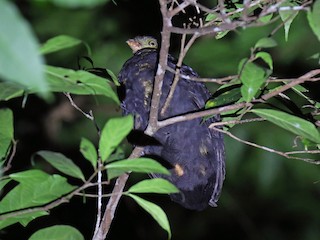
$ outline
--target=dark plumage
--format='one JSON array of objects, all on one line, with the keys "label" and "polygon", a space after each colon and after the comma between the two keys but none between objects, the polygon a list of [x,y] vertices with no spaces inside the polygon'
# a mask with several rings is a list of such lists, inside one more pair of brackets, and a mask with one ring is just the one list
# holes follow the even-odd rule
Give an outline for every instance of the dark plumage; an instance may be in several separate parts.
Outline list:
[{"label": "dark plumage", "polygon": [[[215,206],[220,194],[225,174],[224,151],[223,139],[221,134],[208,128],[211,123],[218,120],[216,116],[205,121],[201,118],[173,124],[160,129],[153,137],[156,141],[152,143],[144,139],[139,142],[137,138],[133,138],[132,143],[145,146],[144,155],[149,155],[165,161],[169,164],[172,173],[169,177],[156,175],[154,177],[163,177],[169,180],[179,188],[180,193],[170,195],[172,200],[177,202],[183,206],[190,209],[201,210],[209,206]],[[157,68],[158,56],[157,46],[153,44],[151,46],[148,41],[152,40],[154,44],[155,38],[147,37],[137,37],[128,41],[128,43],[133,50],[134,54],[123,66],[119,74],[119,81],[121,84],[120,92],[122,92],[122,107],[124,115],[133,114],[135,118],[135,130],[144,131],[148,124],[153,85],[155,73]],[[159,113],[159,119],[165,119],[170,117],[200,110],[204,108],[205,102],[209,99],[210,94],[203,83],[188,80],[184,79],[180,79],[168,108],[163,116]],[[167,71],[164,78],[160,103],[160,110],[161,110],[168,95],[174,76],[172,73]],[[190,67],[183,65],[180,70],[182,74],[192,76],[199,76]],[[168,60],[168,66],[175,70],[176,59],[169,55]]]}]

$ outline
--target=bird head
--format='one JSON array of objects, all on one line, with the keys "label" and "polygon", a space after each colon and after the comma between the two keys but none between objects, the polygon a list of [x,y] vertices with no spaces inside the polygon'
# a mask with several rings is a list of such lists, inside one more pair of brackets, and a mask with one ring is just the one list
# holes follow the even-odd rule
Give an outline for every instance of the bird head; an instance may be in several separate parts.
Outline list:
[{"label": "bird head", "polygon": [[142,49],[149,48],[153,49],[157,49],[158,45],[157,40],[154,38],[150,36],[138,36],[132,39],[127,40],[126,42],[130,47],[132,49],[133,53],[135,53],[140,50]]}]

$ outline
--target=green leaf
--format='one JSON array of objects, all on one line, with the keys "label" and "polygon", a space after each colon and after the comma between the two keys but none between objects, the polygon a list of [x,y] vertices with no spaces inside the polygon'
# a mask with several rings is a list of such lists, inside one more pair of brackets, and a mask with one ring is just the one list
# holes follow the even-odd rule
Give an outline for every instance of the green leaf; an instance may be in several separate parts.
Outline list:
[{"label": "green leaf", "polygon": [[130,114],[128,116],[110,119],[105,125],[102,130],[99,145],[99,151],[102,161],[106,161],[107,159],[116,148],[123,140],[129,133],[133,128],[134,123],[133,118]]},{"label": "green leaf", "polygon": [[228,90],[227,90],[216,97],[212,99],[208,100],[205,106],[206,109],[229,104],[233,102],[234,102],[238,101],[241,97],[242,96],[239,87]]},{"label": "green leaf", "polygon": [[312,10],[307,12],[307,18],[310,26],[312,30],[317,37],[320,42],[320,0],[316,0],[313,5]]},{"label": "green leaf", "polygon": [[28,240],[84,240],[84,238],[80,231],[75,228],[71,226],[65,225],[56,225],[54,226],[53,226],[41,229],[34,233]]},{"label": "green leaf", "polygon": [[50,66],[46,66],[46,74],[49,85],[50,91],[55,92],[68,92],[73,94],[86,95],[103,95],[111,99],[118,104],[120,103],[117,95],[108,83],[106,79],[95,75],[83,70],[74,71],[74,70],[56,67]]},{"label": "green leaf", "polygon": [[85,181],[85,178],[80,168],[76,165],[71,160],[60,153],[48,151],[39,151],[35,154],[40,155],[40,156],[54,167],[60,171],[65,174],[82,180]]},{"label": "green leaf", "polygon": [[85,7],[90,8],[88,7],[93,7],[104,4],[110,1],[108,0],[46,0],[49,1],[60,7],[72,8]]},{"label": "green leaf", "polygon": [[[109,180],[110,178],[116,177],[120,175],[125,172],[131,172],[129,171],[144,173],[157,173],[169,175],[170,173],[168,170],[155,160],[148,158],[138,158],[134,159],[129,159],[116,161],[108,164],[106,166],[108,173]],[[109,176],[111,174],[112,177]]]},{"label": "green leaf", "polygon": [[154,179],[149,179],[141,181],[129,188],[128,192],[131,193],[158,193],[163,194],[178,193],[179,191],[176,187],[176,186],[171,183],[167,180],[160,178],[156,178]]},{"label": "green leaf", "polygon": [[5,217],[6,216],[0,216],[5,218],[4,219],[3,218],[0,222],[0,229],[2,229],[13,224],[18,223],[19,223],[25,227],[27,226],[29,222],[37,218],[42,216],[49,215],[49,213],[45,211],[36,211],[34,212],[22,214],[12,217],[6,218]]},{"label": "green leaf", "polygon": [[258,20],[263,23],[269,23],[273,16],[272,12],[271,14],[269,14],[259,18]]},{"label": "green leaf", "polygon": [[120,86],[120,84],[117,77],[111,70],[107,69],[106,70],[107,72],[110,76],[113,82],[116,86]]},{"label": "green leaf", "polygon": [[107,162],[111,162],[112,161],[124,159],[126,154],[125,153],[124,149],[121,147],[119,145],[107,160]]},{"label": "green leaf", "polygon": [[243,69],[245,65],[248,61],[248,58],[244,58],[242,59],[241,59],[238,65],[238,75],[241,75]]},{"label": "green leaf", "polygon": [[266,52],[258,52],[255,56],[256,58],[260,58],[268,65],[271,70],[273,70],[273,62],[272,58],[270,54]]},{"label": "green leaf", "polygon": [[0,160],[5,159],[7,155],[13,139],[13,131],[14,133],[13,126],[13,114],[11,110],[9,109],[0,109],[0,156]]},{"label": "green leaf", "polygon": [[50,175],[42,171],[38,170],[29,170],[21,172],[8,175],[13,180],[19,182],[19,184],[13,188],[10,192],[6,194],[0,202],[0,213],[3,213],[36,206],[40,206],[50,202],[70,192],[75,189],[75,186],[70,185],[67,181],[67,179],[59,175]]},{"label": "green leaf", "polygon": [[171,231],[168,219],[164,211],[157,205],[144,199],[133,194],[128,194],[128,196],[129,196],[135,200],[140,206],[152,216],[165,231],[167,231],[168,235],[168,238],[171,239]]},{"label": "green leaf", "polygon": [[251,62],[247,62],[243,68],[242,72],[241,73],[240,79],[243,84],[241,87],[241,93],[243,97],[246,102],[250,102],[252,99],[256,94],[260,88],[266,77],[265,71],[262,68]]},{"label": "green leaf", "polygon": [[91,163],[94,169],[97,167],[97,160],[98,158],[96,149],[93,143],[89,140],[83,137],[81,140],[80,147],[80,151],[85,158],[86,159]]},{"label": "green leaf", "polygon": [[227,35],[230,31],[228,29],[227,31],[219,32],[217,33],[215,37],[216,39],[220,39]]},{"label": "green leaf", "polygon": [[58,51],[78,45],[82,42],[81,40],[65,35],[59,35],[61,36],[57,36],[48,40],[41,46],[39,50],[41,54],[46,54]]},{"label": "green leaf", "polygon": [[11,181],[11,179],[2,179],[4,180],[0,180],[0,193],[2,189],[7,183]]},{"label": "green leaf", "polygon": [[120,169],[109,169],[111,170],[107,170],[107,174],[108,180],[110,180],[114,178],[118,177],[126,173],[127,172]]},{"label": "green leaf", "polygon": [[[289,10],[287,11],[280,11],[279,14],[283,23],[284,23],[285,36],[285,40],[288,41],[288,36],[290,28],[291,25],[295,17],[297,16],[298,12],[298,11]],[[290,2],[286,2],[283,4],[281,4],[281,7],[291,7],[296,6],[298,5]]]},{"label": "green leaf", "polygon": [[255,49],[260,48],[271,48],[277,46],[277,45],[276,41],[272,38],[268,37],[270,38],[263,38],[259,40],[258,41],[255,45],[254,49],[255,47]]},{"label": "green leaf", "polygon": [[20,85],[12,82],[0,82],[0,101],[3,100],[7,101],[13,98],[19,97],[23,95],[24,91],[24,88]]},{"label": "green leaf", "polygon": [[266,120],[271,122],[297,135],[305,138],[316,143],[320,143],[320,134],[316,127],[311,123],[310,122],[290,114],[283,112],[275,110],[269,109],[255,109],[251,111],[253,112],[259,116],[265,118]]},{"label": "green leaf", "polygon": [[12,2],[2,0],[0,3],[1,14],[0,15],[0,60],[0,77],[4,78],[5,80],[18,83],[28,89],[32,89],[36,92],[44,93],[47,92],[47,84],[45,80],[43,65],[44,60],[38,52],[38,43],[29,25],[22,17]]},{"label": "green leaf", "polygon": [[207,15],[205,19],[206,23],[207,22],[217,19],[217,14],[211,13],[207,14]]}]

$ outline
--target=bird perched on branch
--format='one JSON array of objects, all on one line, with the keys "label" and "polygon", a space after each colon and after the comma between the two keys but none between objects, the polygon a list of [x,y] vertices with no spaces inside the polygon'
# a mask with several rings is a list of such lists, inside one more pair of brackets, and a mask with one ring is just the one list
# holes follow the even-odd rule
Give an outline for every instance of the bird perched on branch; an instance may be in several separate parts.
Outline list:
[{"label": "bird perched on branch", "polygon": [[[200,118],[172,124],[161,128],[152,136],[152,140],[135,135],[131,141],[134,145],[144,145],[144,154],[166,162],[170,169],[171,176],[153,175],[153,177],[162,177],[167,179],[177,186],[181,193],[170,194],[171,199],[189,209],[202,210],[209,206],[216,206],[222,187],[225,175],[225,166],[224,145],[221,133],[208,128],[210,124],[219,120],[217,116],[204,120]],[[155,38],[147,36],[139,36],[127,41],[133,52],[133,56],[123,65],[118,77],[120,84],[119,93],[122,103],[123,115],[133,114],[135,119],[135,130],[143,133],[148,124],[155,76],[158,64],[158,45]],[[181,76],[199,77],[197,73],[191,68],[186,65],[182,65],[179,70],[181,75],[172,97],[165,111],[161,111],[163,108],[173,82],[175,74],[167,70],[164,76],[160,101],[158,119],[161,120],[201,110],[211,95],[203,83],[185,79]],[[174,57],[168,54],[168,67],[175,70],[177,61]]]}]

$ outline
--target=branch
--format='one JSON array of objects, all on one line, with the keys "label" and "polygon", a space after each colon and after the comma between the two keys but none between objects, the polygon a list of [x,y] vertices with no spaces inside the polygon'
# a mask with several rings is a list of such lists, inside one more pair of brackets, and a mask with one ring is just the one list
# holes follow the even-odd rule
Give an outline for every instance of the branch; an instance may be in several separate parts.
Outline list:
[{"label": "branch", "polygon": [[186,38],[186,34],[183,34],[182,36],[180,53],[179,56],[178,61],[176,65],[175,73],[173,82],[168,95],[166,99],[163,107],[161,110],[161,115],[164,115],[166,111],[169,106],[174,94],[174,92],[177,86],[180,79],[180,69],[183,63],[183,61],[188,51],[197,38],[197,35],[193,35],[191,39],[189,41],[186,46],[184,46],[185,44]]},{"label": "branch", "polygon": [[201,111],[192,113],[189,113],[182,115],[166,119],[158,122],[159,129],[160,128],[176,123],[180,122],[208,116],[219,114],[221,113],[239,109],[246,107],[250,107],[254,104],[263,103],[273,97],[278,95],[283,92],[295,86],[305,82],[309,81],[313,82],[318,80],[318,78],[312,78],[320,73],[320,69],[316,69],[309,72],[305,74],[297,79],[292,81],[285,85],[276,89],[276,90],[266,94],[262,95],[259,99],[255,99],[248,103],[244,102],[234,104],[206,110]]},{"label": "branch", "polygon": [[241,139],[238,137],[232,134],[231,132],[223,130],[219,128],[214,127],[210,127],[216,131],[223,133],[236,140],[237,141],[256,148],[262,149],[262,150],[277,154],[286,158],[291,159],[299,160],[314,164],[318,165],[320,164],[320,160],[316,160],[307,158],[295,157],[290,155],[296,154],[309,153],[316,154],[320,153],[320,151],[317,150],[313,151],[304,151],[284,152],[280,151],[264,146],[248,141]]},{"label": "branch", "polygon": [[266,101],[267,100],[275,96],[279,95],[279,93],[281,93],[295,86],[303,83],[307,81],[318,81],[314,79],[313,78],[313,77],[320,74],[320,69],[315,69],[305,74],[297,79],[292,81],[281,87],[276,90],[262,96],[261,99]]},{"label": "branch", "polygon": [[10,170],[12,161],[16,153],[16,150],[18,141],[14,140],[12,140],[12,148],[10,156],[7,162],[3,168],[1,170],[1,175],[7,171]]},{"label": "branch", "polygon": [[158,119],[159,105],[162,92],[163,79],[165,74],[170,43],[170,35],[171,37],[170,28],[172,25],[171,21],[171,17],[168,13],[167,6],[167,0],[159,0],[161,13],[162,14],[163,28],[161,34],[161,46],[159,56],[159,61],[156,74],[154,83],[154,87],[151,102],[149,122],[147,129],[145,131],[146,134],[152,136],[158,128]]},{"label": "branch", "polygon": [[92,121],[94,121],[94,117],[91,110],[89,113],[85,113],[81,108],[77,106],[75,102],[73,100],[70,93],[64,93],[64,94],[69,100],[71,104],[74,108],[80,112],[87,118]]},{"label": "branch", "polygon": [[[189,80],[200,82],[206,82],[211,83],[224,84],[238,77],[238,75],[233,75],[220,78],[209,78],[195,77],[187,75],[181,74],[183,73],[178,72],[177,75],[184,79]],[[168,66],[167,65],[166,70],[167,70],[172,73],[176,74],[176,71]]]},{"label": "branch", "polygon": [[[126,173],[122,175],[117,179],[112,192],[111,196],[109,200],[105,211],[100,225],[98,229],[95,233],[93,237],[93,240],[104,240],[109,230],[114,217],[115,212],[123,192],[123,190],[128,179],[129,175],[129,174]],[[132,152],[129,158],[136,158],[140,156],[143,150],[143,148],[139,147],[135,147],[135,148]]]},{"label": "branch", "polygon": [[100,155],[99,153],[98,162],[98,174],[97,178],[98,190],[97,207],[97,213],[96,224],[94,233],[97,233],[98,231],[101,220],[102,212],[102,194],[103,196],[102,189],[102,170],[103,166]]},{"label": "branch", "polygon": [[158,125],[159,125],[160,128],[176,123],[190,120],[203,117],[220,114],[221,113],[239,109],[246,107],[248,107],[252,105],[252,103],[240,102],[242,103],[231,104],[233,105],[224,106],[212,109],[205,110],[197,112],[191,113],[186,114],[170,118],[165,120],[159,121]]},{"label": "branch", "polygon": [[70,193],[50,203],[40,207],[35,207],[16,211],[2,214],[0,216],[0,221],[3,220],[25,214],[41,211],[48,211],[51,209],[69,201],[74,195],[76,195],[85,189],[94,185],[91,183],[92,179],[96,176],[97,172],[98,171],[95,171],[84,184],[76,189]]}]

